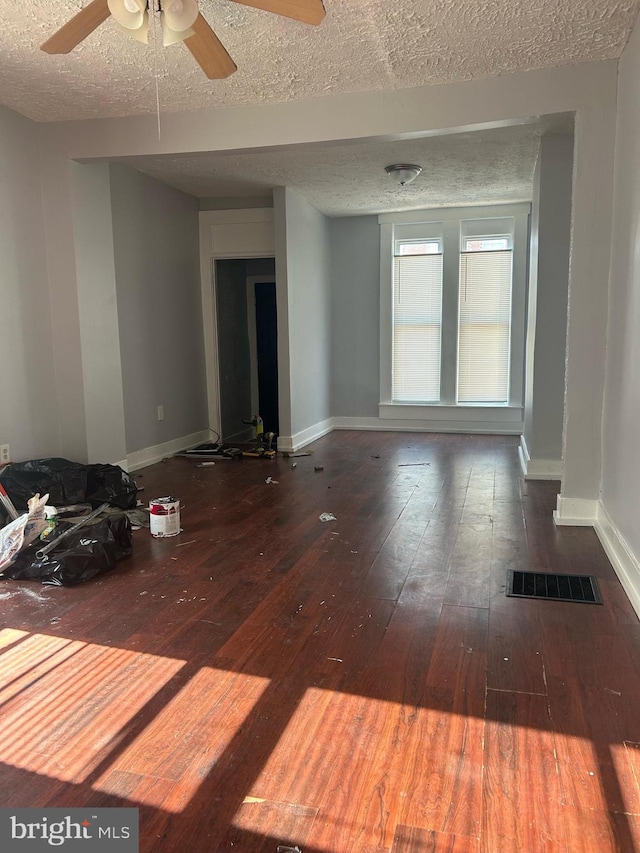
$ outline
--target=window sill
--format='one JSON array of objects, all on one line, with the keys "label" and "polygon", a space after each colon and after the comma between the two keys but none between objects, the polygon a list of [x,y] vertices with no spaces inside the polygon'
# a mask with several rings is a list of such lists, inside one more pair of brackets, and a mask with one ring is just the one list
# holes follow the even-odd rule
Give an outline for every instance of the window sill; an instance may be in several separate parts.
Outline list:
[{"label": "window sill", "polygon": [[442,421],[463,423],[474,422],[509,424],[517,425],[522,423],[523,415],[523,407],[519,405],[500,404],[488,406],[481,404],[452,405],[442,404],[422,404],[392,403],[379,403],[379,418],[384,419],[425,421],[438,422]]}]

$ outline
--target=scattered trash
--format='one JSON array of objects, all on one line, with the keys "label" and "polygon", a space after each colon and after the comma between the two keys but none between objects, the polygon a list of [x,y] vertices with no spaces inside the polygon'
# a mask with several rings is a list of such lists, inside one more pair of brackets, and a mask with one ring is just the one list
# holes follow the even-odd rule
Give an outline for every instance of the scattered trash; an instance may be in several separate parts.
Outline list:
[{"label": "scattered trash", "polygon": [[104,511],[108,507],[108,503],[104,503],[91,513],[74,524],[70,527],[62,531],[58,531],[56,535],[42,547],[36,551],[36,558],[41,559],[58,546],[60,542],[68,538],[81,528],[90,522]]},{"label": "scattered trash", "polygon": [[270,476],[266,478],[265,483],[268,484],[279,484],[279,481],[272,479],[272,477]]},{"label": "scattered trash", "polygon": [[86,502],[95,507],[105,502],[123,509],[133,508],[136,504],[137,485],[128,473],[118,466],[103,464],[85,465],[57,457],[10,464],[0,471],[0,481],[18,511],[25,511],[29,499],[36,493],[43,494],[48,493],[50,497],[49,503],[53,506],[64,506]]},{"label": "scattered trash", "polygon": [[332,521],[337,520],[335,516],[332,513],[327,512],[323,513],[318,517],[321,522],[328,522]]},{"label": "scattered trash", "polygon": [[291,468],[292,469],[298,468],[297,467],[297,463],[292,463]]},{"label": "scattered trash", "polygon": [[26,547],[40,536],[46,525],[44,508],[49,498],[48,494],[42,498],[37,494],[28,501],[28,512],[18,517],[0,530],[0,569],[4,570],[13,564],[22,549]]},{"label": "scattered trash", "polygon": [[194,540],[190,540],[186,542],[182,542],[176,545],[176,547],[183,547],[194,543],[198,541],[195,538]]},{"label": "scattered trash", "polygon": [[15,520],[19,517],[19,513],[13,504],[7,493],[2,485],[0,485],[0,501],[3,505],[10,519]]},{"label": "scattered trash", "polygon": [[201,468],[206,467],[211,467],[216,465],[217,464],[213,461],[208,461],[204,462],[200,462],[195,466]]},{"label": "scattered trash", "polygon": [[301,849],[297,846],[294,847],[279,845],[277,849],[276,853],[302,853]]},{"label": "scattered trash", "polygon": [[180,524],[180,504],[179,500],[172,496],[166,496],[150,501],[149,505],[150,519],[150,531],[153,536],[159,538],[177,535],[181,531]]},{"label": "scattered trash", "polygon": [[614,695],[621,696],[621,692],[605,687],[605,691]]},{"label": "scattered trash", "polygon": [[308,451],[304,451],[290,452],[283,451],[283,455],[287,458],[293,458],[311,456],[312,452]]},{"label": "scattered trash", "polygon": [[14,564],[1,572],[0,577],[22,580],[36,580],[44,584],[58,586],[68,586],[85,582],[114,568],[116,562],[130,555],[132,551],[131,525],[126,515],[122,513],[118,515],[110,515],[98,522],[71,533],[69,522],[60,522],[50,536],[64,540],[58,547],[41,557],[37,556],[39,542],[34,542],[19,554]]},{"label": "scattered trash", "polygon": [[419,463],[402,463],[397,467],[409,467],[424,466],[428,466],[432,463],[428,462],[423,462]]},{"label": "scattered trash", "polygon": [[328,657],[327,660],[338,662],[343,662],[343,659],[340,659],[336,657]]},{"label": "scattered trash", "polygon": [[320,465],[318,466],[314,466],[314,472],[320,472],[324,470],[324,466]]},{"label": "scattered trash", "polygon": [[372,455],[371,458],[376,459],[380,459],[380,455]]}]

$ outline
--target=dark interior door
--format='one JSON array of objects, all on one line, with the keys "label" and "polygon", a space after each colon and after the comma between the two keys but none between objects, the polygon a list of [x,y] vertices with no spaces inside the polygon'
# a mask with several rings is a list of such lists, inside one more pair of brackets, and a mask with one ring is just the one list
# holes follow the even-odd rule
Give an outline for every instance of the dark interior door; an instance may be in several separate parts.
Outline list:
[{"label": "dark interior door", "polygon": [[275,282],[257,282],[255,286],[256,326],[259,404],[259,412],[263,420],[265,432],[271,431],[279,435],[278,396],[277,322],[276,287]]}]

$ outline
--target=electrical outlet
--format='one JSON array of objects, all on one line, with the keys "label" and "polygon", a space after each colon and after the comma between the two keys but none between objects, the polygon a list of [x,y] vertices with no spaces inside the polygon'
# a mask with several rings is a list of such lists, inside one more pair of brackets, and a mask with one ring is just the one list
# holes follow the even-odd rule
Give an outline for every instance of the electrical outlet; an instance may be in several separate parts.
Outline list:
[{"label": "electrical outlet", "polygon": [[0,445],[0,465],[8,464],[10,461],[10,447],[8,443],[4,445]]},{"label": "electrical outlet", "polygon": [[161,404],[157,408],[157,420],[159,421],[163,421],[164,419],[164,408]]}]

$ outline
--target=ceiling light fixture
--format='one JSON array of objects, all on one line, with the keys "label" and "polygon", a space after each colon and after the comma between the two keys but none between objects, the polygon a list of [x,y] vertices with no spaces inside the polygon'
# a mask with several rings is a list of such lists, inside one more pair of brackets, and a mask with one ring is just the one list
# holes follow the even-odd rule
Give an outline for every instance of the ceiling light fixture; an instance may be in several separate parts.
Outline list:
[{"label": "ceiling light fixture", "polygon": [[183,40],[194,35],[193,26],[199,14],[197,0],[162,0],[162,4],[156,0],[152,0],[150,5],[147,0],[107,0],[109,10],[119,27],[135,39],[142,42],[147,43],[149,22],[149,10],[154,14],[161,13],[161,19],[163,35],[163,43],[165,47]]},{"label": "ceiling light fixture", "polygon": [[412,182],[422,171],[422,167],[414,164],[393,164],[385,167],[385,172],[396,182],[401,186],[404,186]]}]

